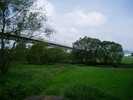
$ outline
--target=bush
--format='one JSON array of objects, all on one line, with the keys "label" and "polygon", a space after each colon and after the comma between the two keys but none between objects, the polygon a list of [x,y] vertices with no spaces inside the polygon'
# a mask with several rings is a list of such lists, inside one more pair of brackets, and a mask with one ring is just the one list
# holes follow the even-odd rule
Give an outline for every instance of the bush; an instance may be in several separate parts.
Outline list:
[{"label": "bush", "polygon": [[25,63],[26,62],[26,58],[28,50],[26,47],[26,44],[22,42],[21,42],[17,44],[16,47],[11,50],[11,57],[13,62],[21,62]]},{"label": "bush", "polygon": [[87,85],[77,84],[78,85],[74,85],[70,87],[66,88],[64,95],[64,96],[66,99],[67,100],[119,100],[119,99],[107,94],[96,88],[91,87]]},{"label": "bush", "polygon": [[0,72],[3,74],[5,74],[8,70],[10,66],[11,60],[11,51],[7,48],[3,49],[5,50],[0,50]]},{"label": "bush", "polygon": [[27,55],[27,59],[28,63],[33,64],[42,64],[42,58],[44,62],[46,60],[48,59],[46,57],[48,56],[45,56],[47,51],[46,44],[47,43],[37,43],[33,45],[29,50],[28,54]]},{"label": "bush", "polygon": [[28,53],[27,58],[28,63],[33,64],[47,64],[60,63],[69,62],[70,59],[68,58],[70,58],[69,53],[65,52],[63,49],[55,47],[56,48],[48,48],[46,44],[42,43],[38,43],[36,44],[35,44],[30,48]]},{"label": "bush", "polygon": [[47,54],[48,59],[47,57],[48,63],[60,63],[67,62],[68,58],[68,55],[63,49],[59,48],[49,48]]}]

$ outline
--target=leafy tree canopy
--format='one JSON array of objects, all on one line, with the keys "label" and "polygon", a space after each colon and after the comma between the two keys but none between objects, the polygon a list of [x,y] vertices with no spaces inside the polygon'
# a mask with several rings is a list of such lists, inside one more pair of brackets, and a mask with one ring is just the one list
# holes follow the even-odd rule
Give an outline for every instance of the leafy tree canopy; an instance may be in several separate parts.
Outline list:
[{"label": "leafy tree canopy", "polygon": [[115,64],[120,63],[124,54],[123,55],[123,50],[121,45],[117,43],[108,41],[103,41],[103,42],[98,39],[86,37],[82,38],[81,38],[74,43],[73,44],[73,54],[76,61],[76,62],[88,64],[95,64],[97,63],[104,64],[102,63],[107,64]]}]

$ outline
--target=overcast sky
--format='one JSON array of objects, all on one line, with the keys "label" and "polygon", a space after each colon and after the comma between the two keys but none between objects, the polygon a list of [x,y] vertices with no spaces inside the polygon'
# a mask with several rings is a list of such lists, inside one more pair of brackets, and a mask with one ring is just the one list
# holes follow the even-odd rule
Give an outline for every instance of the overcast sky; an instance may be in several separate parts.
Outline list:
[{"label": "overcast sky", "polygon": [[51,40],[68,45],[72,45],[72,43],[81,37],[87,36],[90,37],[97,38],[102,40],[106,40],[118,42],[123,45],[124,49],[127,50],[132,50],[133,52],[133,0],[46,0],[38,0],[38,5],[41,7],[46,7],[47,13],[49,19],[48,21],[49,25],[53,27],[56,31],[56,33],[51,36]]}]

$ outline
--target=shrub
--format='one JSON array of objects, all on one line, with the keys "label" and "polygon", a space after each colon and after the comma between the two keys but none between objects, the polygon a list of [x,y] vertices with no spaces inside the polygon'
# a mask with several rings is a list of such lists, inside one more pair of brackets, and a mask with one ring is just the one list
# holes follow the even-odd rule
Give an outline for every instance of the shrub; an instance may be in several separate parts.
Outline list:
[{"label": "shrub", "polygon": [[47,43],[37,43],[33,45],[29,50],[28,54],[27,55],[27,59],[28,63],[33,64],[42,64],[42,58],[43,60],[43,61],[48,59],[46,57],[48,56],[45,56],[47,51],[46,44]]},{"label": "shrub", "polygon": [[8,48],[3,49],[5,50],[0,50],[0,72],[3,74],[5,74],[8,70],[10,66],[11,60],[10,62],[11,58],[11,54],[10,56],[11,52]]},{"label": "shrub", "polygon": [[70,58],[68,53],[63,50],[63,49],[55,47],[53,48],[48,48],[46,44],[42,43],[36,43],[38,44],[34,44],[29,50],[27,57],[27,61],[31,64],[45,64],[60,63],[69,62],[69,58]]},{"label": "shrub", "polygon": [[22,42],[21,42],[17,44],[16,47],[11,50],[11,57],[13,62],[26,62],[26,57],[28,50],[26,47],[26,44]]},{"label": "shrub", "polygon": [[48,59],[47,57],[48,63],[61,63],[66,62],[68,55],[63,49],[59,48],[49,48],[47,51],[47,55]]},{"label": "shrub", "polygon": [[66,99],[67,100],[119,100],[119,99],[107,94],[96,88],[88,86],[89,85],[76,84],[78,85],[74,85],[70,87],[66,88],[64,95],[64,96]]}]

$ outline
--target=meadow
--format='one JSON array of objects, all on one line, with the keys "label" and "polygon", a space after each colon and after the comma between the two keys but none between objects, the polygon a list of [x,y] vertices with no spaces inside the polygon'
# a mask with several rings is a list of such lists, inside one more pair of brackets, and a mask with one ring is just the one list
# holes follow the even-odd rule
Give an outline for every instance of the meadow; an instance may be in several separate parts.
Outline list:
[{"label": "meadow", "polygon": [[81,84],[88,85],[92,87],[95,87],[113,96],[117,97],[121,100],[131,100],[131,99],[133,95],[133,68],[110,68],[106,66],[95,67],[95,66],[80,65],[64,64],[44,65],[35,65],[21,64],[16,64],[10,68],[10,72],[0,78],[0,94],[1,100],[22,100],[20,99],[27,97],[25,96],[42,95],[63,95],[64,91],[69,87],[75,84]]},{"label": "meadow", "polygon": [[128,57],[124,57],[122,61],[123,64],[133,64],[133,56],[126,56]]}]

